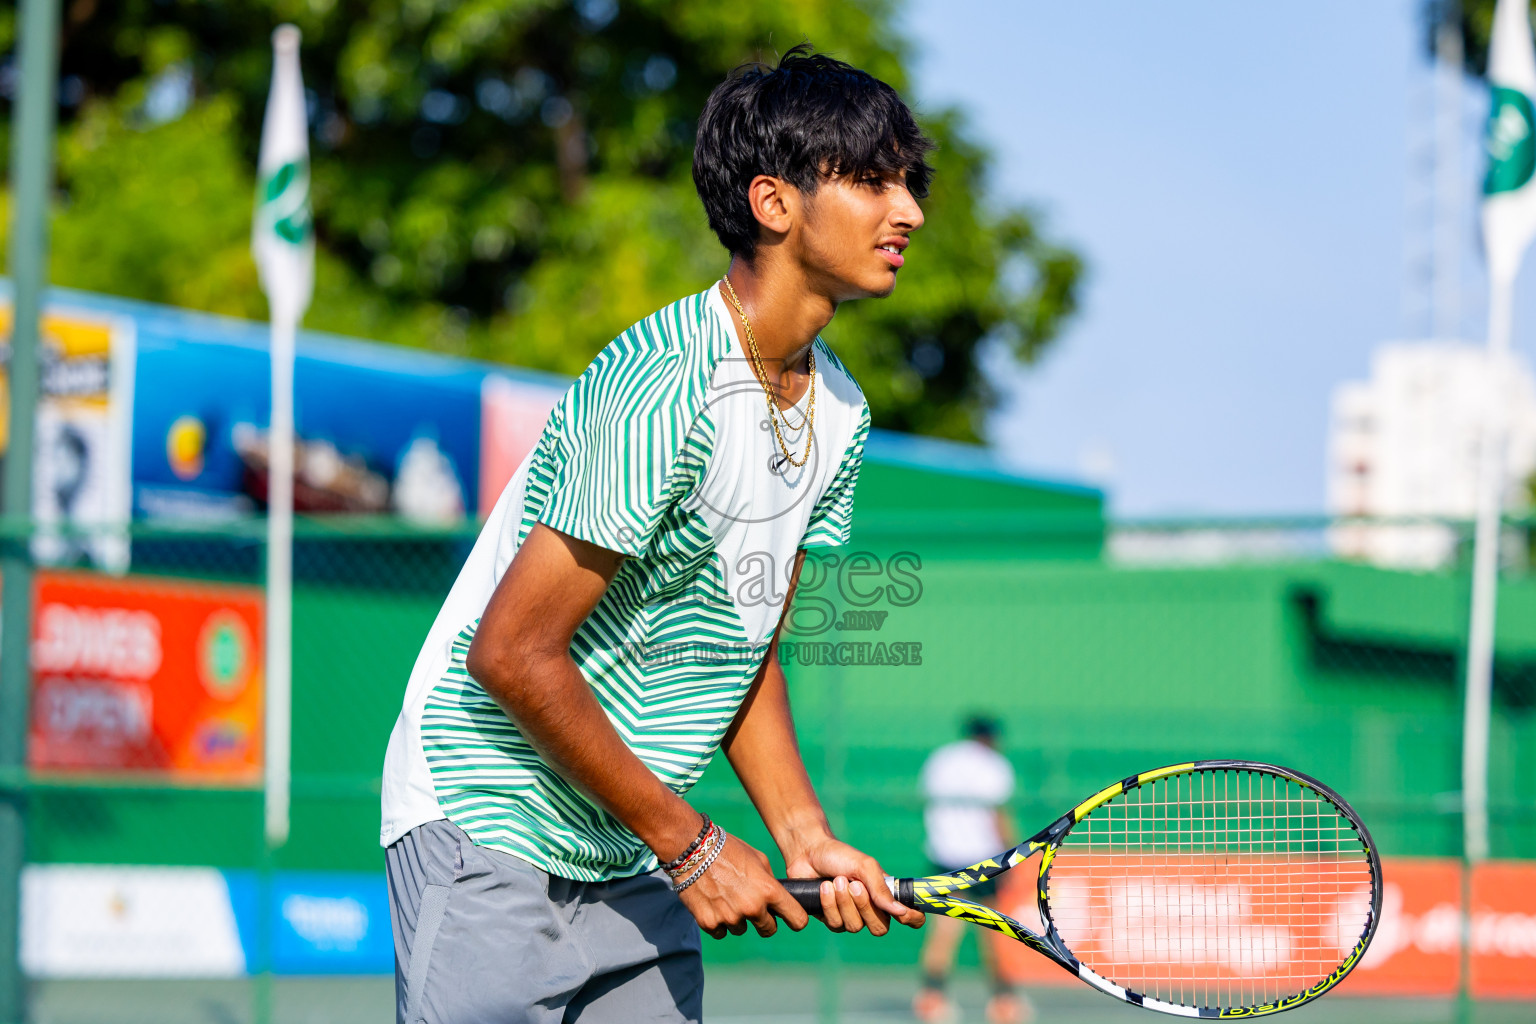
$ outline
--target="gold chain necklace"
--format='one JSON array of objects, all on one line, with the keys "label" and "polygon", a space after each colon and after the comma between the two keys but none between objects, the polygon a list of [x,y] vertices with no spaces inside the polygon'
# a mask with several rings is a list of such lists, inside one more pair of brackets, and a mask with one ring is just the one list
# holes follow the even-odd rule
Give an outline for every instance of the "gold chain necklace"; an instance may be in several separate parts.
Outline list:
[{"label": "gold chain necklace", "polygon": [[754,370],[764,390],[771,423],[778,444],[785,460],[797,468],[803,467],[809,458],[814,440],[813,426],[815,407],[815,360],[814,345],[808,352],[808,371],[810,378],[808,401],[804,424],[807,434],[807,442],[804,455],[798,460],[794,457],[781,432],[779,424],[781,413],[756,343],[753,330],[741,303],[727,275],[723,280],[732,303],[742,322]]}]

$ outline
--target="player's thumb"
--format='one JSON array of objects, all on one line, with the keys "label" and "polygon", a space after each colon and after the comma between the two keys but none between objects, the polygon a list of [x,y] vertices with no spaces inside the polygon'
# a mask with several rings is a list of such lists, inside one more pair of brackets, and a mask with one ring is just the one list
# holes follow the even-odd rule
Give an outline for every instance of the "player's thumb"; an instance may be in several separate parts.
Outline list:
[{"label": "player's thumb", "polygon": [[871,888],[871,897],[874,905],[908,927],[921,928],[927,917],[920,911],[899,902],[895,895],[885,884],[885,878],[881,876],[879,888]]}]

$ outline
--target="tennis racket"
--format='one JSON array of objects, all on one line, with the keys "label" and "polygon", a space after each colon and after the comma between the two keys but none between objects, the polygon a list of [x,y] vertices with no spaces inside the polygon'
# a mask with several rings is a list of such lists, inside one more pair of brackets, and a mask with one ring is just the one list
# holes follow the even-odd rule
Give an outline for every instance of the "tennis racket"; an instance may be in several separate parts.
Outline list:
[{"label": "tennis racket", "polygon": [[[1358,964],[1378,925],[1382,895],[1379,857],[1365,825],[1343,799],[1325,785],[1292,769],[1242,760],[1204,760],[1136,774],[1103,789],[1012,850],[951,874],[886,880],[893,893],[906,906],[979,924],[1019,940],[1102,992],[1147,1009],[1188,1017],[1245,1018],[1292,1009],[1326,994]],[[1036,899],[1041,932],[959,894],[1039,855]],[[781,881],[806,910],[820,911],[819,879]]]}]

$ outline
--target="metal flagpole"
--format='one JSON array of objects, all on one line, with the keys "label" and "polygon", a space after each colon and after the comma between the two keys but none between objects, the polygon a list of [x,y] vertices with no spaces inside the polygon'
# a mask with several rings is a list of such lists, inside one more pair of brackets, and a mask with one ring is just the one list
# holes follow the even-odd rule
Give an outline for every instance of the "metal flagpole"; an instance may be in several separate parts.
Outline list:
[{"label": "metal flagpole", "polygon": [[7,641],[0,645],[0,1023],[17,1024],[26,1018],[25,980],[20,964],[20,881],[25,849],[25,758],[29,697],[32,576],[28,549],[34,424],[39,383],[37,354],[42,296],[47,274],[47,233],[54,132],[59,20],[59,0],[26,0],[21,9],[19,45],[20,87],[13,109],[11,165],[13,212],[10,265],[15,289],[9,367],[10,419],[4,470],[3,521],[16,532],[2,538],[0,624]]},{"label": "metal flagpole", "polygon": [[293,385],[296,325],[292,318],[279,315],[271,321],[271,407],[268,440],[268,508],[266,546],[266,742],[265,833],[270,847],[281,846],[288,838],[290,795],[293,481],[294,471],[294,426]]},{"label": "metal flagpole", "polygon": [[1500,536],[1505,447],[1504,400],[1502,376],[1510,346],[1513,280],[1495,277],[1491,287],[1487,360],[1489,388],[1480,451],[1472,593],[1464,715],[1463,758],[1463,813],[1465,857],[1472,866],[1488,857],[1488,754]]}]

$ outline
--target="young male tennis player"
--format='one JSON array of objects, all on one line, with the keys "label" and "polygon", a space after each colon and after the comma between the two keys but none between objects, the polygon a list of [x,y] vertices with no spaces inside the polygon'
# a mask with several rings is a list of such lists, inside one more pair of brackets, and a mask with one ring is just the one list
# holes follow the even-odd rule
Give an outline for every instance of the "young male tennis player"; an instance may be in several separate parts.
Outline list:
[{"label": "young male tennis player", "polygon": [[916,928],[924,917],[893,899],[877,861],[833,837],[799,755],[775,644],[808,547],[845,544],[870,413],[858,386],[818,335],[843,301],[890,294],[912,233],[922,226],[929,143],[891,87],[842,62],[796,47],[775,66],[740,69],[712,93],[699,124],[693,174],[711,226],[732,256],[725,279],[640,321],[607,346],[552,411],[541,438],[500,497],[419,653],[385,759],[382,824],[395,939],[398,1017],[408,1023],[699,1021],[703,994],[699,933],[775,932],[775,914],[797,931],[808,917],[776,881],[766,856],[722,830],[683,797],[722,747],[795,877],[823,877],[821,916],[830,929],[885,934],[891,917]]}]

